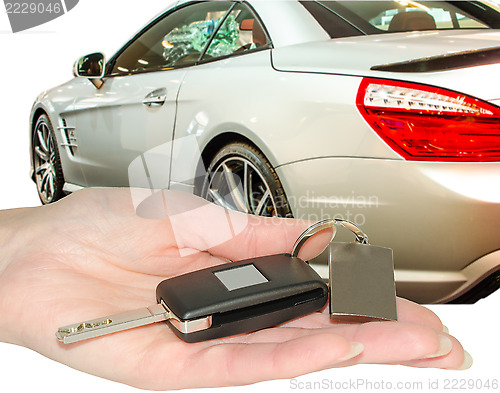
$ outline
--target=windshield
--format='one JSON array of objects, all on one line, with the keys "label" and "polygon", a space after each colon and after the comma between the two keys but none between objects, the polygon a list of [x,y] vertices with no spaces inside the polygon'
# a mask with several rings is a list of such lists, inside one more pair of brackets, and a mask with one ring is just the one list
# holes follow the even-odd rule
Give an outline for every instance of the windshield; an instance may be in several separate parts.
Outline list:
[{"label": "windshield", "polygon": [[481,29],[500,28],[500,14],[497,8],[484,1],[413,1],[407,0],[385,1],[320,1],[307,1],[301,2],[304,6],[333,38],[357,35],[429,30],[458,29]]}]

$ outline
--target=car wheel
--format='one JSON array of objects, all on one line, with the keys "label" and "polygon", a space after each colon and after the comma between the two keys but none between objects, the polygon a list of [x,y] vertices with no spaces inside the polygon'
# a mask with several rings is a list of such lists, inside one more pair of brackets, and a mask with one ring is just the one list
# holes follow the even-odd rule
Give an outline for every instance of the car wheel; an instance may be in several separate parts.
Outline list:
[{"label": "car wheel", "polygon": [[209,164],[202,189],[201,196],[208,200],[226,208],[256,215],[270,217],[274,216],[287,217],[292,217],[292,215],[285,193],[276,173],[270,163],[260,151],[251,145],[244,143],[231,143],[222,148],[214,157]]},{"label": "car wheel", "polygon": [[43,204],[48,204],[56,201],[60,199],[64,196],[63,191],[64,180],[62,170],[59,153],[57,146],[56,138],[50,121],[46,115],[43,115],[38,118],[33,135],[32,149],[34,174],[36,184],[39,196]]}]

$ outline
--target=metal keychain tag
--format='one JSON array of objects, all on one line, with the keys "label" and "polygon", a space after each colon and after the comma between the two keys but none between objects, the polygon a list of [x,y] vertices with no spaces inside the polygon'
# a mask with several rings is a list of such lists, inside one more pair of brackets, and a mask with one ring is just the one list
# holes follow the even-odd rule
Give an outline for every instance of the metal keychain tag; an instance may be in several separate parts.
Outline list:
[{"label": "metal keychain tag", "polygon": [[326,220],[314,225],[302,234],[293,250],[292,255],[298,254],[298,250],[310,237],[329,226],[339,225],[348,229],[354,233],[356,237],[355,242],[347,243],[336,243],[332,241],[329,246],[328,259],[329,268],[330,314],[332,320],[342,322],[355,322],[360,323],[381,320],[397,320],[396,295],[394,274],[393,253],[392,249],[370,245],[367,236],[352,223],[342,220]]},{"label": "metal keychain tag", "polygon": [[330,305],[331,318],[336,321],[347,322],[367,322],[377,320],[397,320],[396,297],[394,276],[393,255],[392,249],[354,242],[352,243],[331,243],[329,247]]}]

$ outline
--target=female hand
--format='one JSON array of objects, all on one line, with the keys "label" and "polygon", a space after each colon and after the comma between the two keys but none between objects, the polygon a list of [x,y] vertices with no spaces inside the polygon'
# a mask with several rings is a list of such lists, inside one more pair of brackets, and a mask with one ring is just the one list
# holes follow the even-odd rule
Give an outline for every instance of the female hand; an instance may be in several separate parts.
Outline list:
[{"label": "female hand", "polygon": [[[135,209],[130,189],[88,189],[76,193],[52,205],[41,207],[0,212],[0,238],[5,240],[0,264],[0,340],[28,347],[48,357],[88,373],[145,389],[170,389],[240,385],[273,379],[288,378],[323,369],[362,363],[393,363],[419,367],[432,367],[456,369],[470,366],[471,360],[456,339],[442,331],[442,322],[428,309],[403,299],[398,299],[398,322],[373,322],[362,325],[331,323],[327,310],[294,320],[280,326],[242,335],[193,344],[186,343],[177,338],[163,322],[68,345],[60,344],[54,335],[58,327],[155,304],[155,287],[164,279],[199,269],[241,259],[290,251],[294,242],[309,223],[291,219],[263,218],[227,211],[191,195],[170,191],[159,192]],[[308,246],[308,253],[320,252],[320,237]]]}]

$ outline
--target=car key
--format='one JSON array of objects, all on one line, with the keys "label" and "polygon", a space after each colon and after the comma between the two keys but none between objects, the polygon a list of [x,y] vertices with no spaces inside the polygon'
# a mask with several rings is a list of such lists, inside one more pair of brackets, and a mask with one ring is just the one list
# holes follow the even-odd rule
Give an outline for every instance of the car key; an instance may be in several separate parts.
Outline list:
[{"label": "car key", "polygon": [[157,287],[156,292],[157,304],[146,308],[88,321],[60,328],[56,334],[60,342],[67,344],[165,320],[171,329],[178,337],[187,342],[199,342],[253,331],[274,326],[311,313],[320,309],[326,304],[328,297],[328,288],[321,277],[304,261],[288,254],[280,254],[250,259],[200,270],[162,281]]}]

